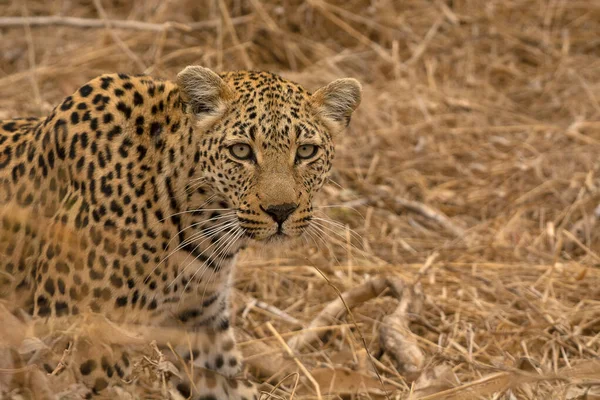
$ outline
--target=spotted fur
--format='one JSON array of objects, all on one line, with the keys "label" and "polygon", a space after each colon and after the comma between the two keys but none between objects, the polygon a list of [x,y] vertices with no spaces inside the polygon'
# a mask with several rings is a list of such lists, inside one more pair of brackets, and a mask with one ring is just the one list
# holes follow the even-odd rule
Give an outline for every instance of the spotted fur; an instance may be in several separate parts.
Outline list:
[{"label": "spotted fur", "polygon": [[[353,79],[337,80],[312,94],[298,85],[271,73],[246,71],[217,74],[205,68],[193,66],[183,70],[173,82],[145,76],[103,75],[85,84],[55,108],[46,118],[0,120],[0,297],[40,318],[68,317],[89,311],[102,314],[114,322],[166,328],[183,328],[199,339],[179,344],[178,351],[204,370],[193,385],[183,382],[176,383],[181,393],[207,398],[253,398],[256,389],[232,381],[241,365],[229,322],[228,299],[235,256],[248,241],[300,236],[312,221],[312,198],[327,179],[334,153],[333,139],[345,128],[360,100],[360,85]],[[104,352],[93,349],[78,356],[80,376],[96,394],[115,382],[115,378],[128,379],[133,357],[124,352]],[[299,157],[300,146],[304,155],[316,150],[309,158]]]}]

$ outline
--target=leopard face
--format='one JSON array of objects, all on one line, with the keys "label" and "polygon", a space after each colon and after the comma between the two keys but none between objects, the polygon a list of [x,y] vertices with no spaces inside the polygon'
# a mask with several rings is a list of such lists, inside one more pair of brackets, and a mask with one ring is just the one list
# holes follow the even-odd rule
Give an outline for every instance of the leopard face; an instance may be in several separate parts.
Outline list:
[{"label": "leopard face", "polygon": [[[309,225],[313,217],[312,199],[328,178],[334,155],[334,138],[348,125],[352,113],[360,103],[361,89],[359,83],[351,78],[338,80],[311,94],[296,84],[268,72],[231,72],[218,76],[210,71],[196,67],[189,67],[178,75],[178,82],[188,100],[188,110],[196,114],[195,128],[203,138],[200,151],[205,160],[201,170],[203,174],[195,179],[205,179],[235,209],[238,222],[246,237],[261,241],[300,236]],[[215,93],[207,100],[205,89],[210,85]]]}]

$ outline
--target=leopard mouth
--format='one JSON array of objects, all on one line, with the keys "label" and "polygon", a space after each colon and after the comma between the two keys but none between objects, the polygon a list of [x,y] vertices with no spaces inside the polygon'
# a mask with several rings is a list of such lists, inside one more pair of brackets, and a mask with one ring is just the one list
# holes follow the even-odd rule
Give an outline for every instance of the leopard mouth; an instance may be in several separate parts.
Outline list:
[{"label": "leopard mouth", "polygon": [[254,241],[262,243],[279,243],[287,241],[293,239],[295,235],[285,232],[284,228],[278,226],[277,230],[271,233],[259,232],[261,231],[256,232],[251,229],[244,229],[244,235],[248,238]]},{"label": "leopard mouth", "polygon": [[257,242],[267,243],[278,242],[283,242],[295,239],[303,235],[309,226],[313,216],[309,216],[291,221],[282,224],[270,223],[266,221],[249,220],[248,218],[238,216],[240,228],[244,231],[244,237]]},{"label": "leopard mouth", "polygon": [[292,237],[280,230],[279,229],[276,233],[274,233],[262,240],[263,242],[271,244],[276,244],[285,242],[291,239],[291,238]]}]

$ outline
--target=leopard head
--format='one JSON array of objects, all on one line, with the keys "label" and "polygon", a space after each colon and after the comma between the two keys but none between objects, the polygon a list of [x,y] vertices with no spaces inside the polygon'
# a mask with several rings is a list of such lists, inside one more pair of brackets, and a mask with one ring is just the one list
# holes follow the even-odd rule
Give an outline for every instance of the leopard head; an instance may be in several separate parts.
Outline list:
[{"label": "leopard head", "polygon": [[310,225],[313,218],[312,198],[324,184],[330,171],[334,154],[334,140],[348,126],[352,114],[361,101],[361,85],[353,78],[335,80],[311,94],[298,85],[272,73],[247,71],[231,72],[218,75],[209,69],[191,65],[178,74],[177,81],[187,113],[192,115],[203,161],[198,171],[217,193],[226,199],[236,213],[239,224],[246,236],[258,240],[265,240],[298,236]]}]

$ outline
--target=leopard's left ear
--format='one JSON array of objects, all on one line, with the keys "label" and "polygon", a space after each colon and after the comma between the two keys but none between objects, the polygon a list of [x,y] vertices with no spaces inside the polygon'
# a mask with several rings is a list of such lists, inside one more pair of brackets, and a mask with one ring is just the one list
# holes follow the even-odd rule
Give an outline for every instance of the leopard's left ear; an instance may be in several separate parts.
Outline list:
[{"label": "leopard's left ear", "polygon": [[200,119],[207,117],[214,117],[222,115],[233,96],[231,88],[223,81],[219,75],[207,68],[199,66],[188,66],[177,75],[177,83],[181,91],[181,98],[188,107],[188,111],[194,114]]},{"label": "leopard's left ear", "polygon": [[360,105],[362,88],[360,83],[356,79],[350,78],[342,78],[334,81],[316,91],[311,97],[311,102],[314,108],[334,134],[339,132],[348,126],[353,112]]}]

